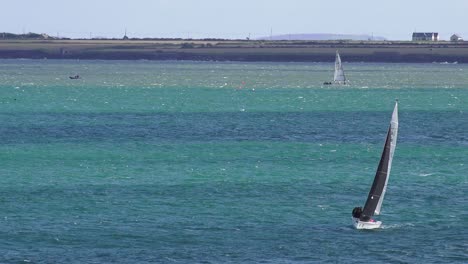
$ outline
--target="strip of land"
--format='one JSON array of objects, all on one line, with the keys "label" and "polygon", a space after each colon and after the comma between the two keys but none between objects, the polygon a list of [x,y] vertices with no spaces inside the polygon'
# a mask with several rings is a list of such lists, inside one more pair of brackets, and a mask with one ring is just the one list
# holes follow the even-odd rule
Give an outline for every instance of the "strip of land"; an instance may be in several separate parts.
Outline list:
[{"label": "strip of land", "polygon": [[290,62],[329,62],[334,61],[335,51],[339,50],[343,61],[354,62],[449,62],[468,63],[468,42],[434,42],[386,41],[377,42],[367,41],[296,41],[208,40],[164,40],[70,40],[57,39],[49,40],[12,40],[2,39],[0,43],[0,58],[5,59],[25,58],[34,59],[91,59],[114,60],[182,60],[217,61],[267,61]]}]

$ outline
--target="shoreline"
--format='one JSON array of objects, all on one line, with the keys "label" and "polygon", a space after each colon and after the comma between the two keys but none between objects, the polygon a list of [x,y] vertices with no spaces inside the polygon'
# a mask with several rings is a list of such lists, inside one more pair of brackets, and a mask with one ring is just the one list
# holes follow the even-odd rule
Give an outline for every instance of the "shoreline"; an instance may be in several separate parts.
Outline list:
[{"label": "shoreline", "polygon": [[333,62],[335,58],[335,51],[339,50],[343,61],[350,62],[379,62],[402,63],[418,63],[447,62],[468,63],[468,42],[441,42],[381,41],[377,42],[363,41],[276,41],[218,40],[194,40],[188,39],[186,40],[0,40],[0,59],[46,59],[117,60],[180,60],[203,61],[287,62]]}]

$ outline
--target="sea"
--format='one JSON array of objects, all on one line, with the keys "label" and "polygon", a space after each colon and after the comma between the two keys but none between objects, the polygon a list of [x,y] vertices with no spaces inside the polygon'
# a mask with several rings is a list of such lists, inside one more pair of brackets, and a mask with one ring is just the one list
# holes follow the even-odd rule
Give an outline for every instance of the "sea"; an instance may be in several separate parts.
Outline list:
[{"label": "sea", "polygon": [[[344,86],[324,86],[323,82],[332,80],[334,64],[325,63],[54,60],[0,60],[0,263],[468,263],[468,64],[444,63],[412,64],[366,63],[344,63],[345,73],[351,84]],[[395,100],[399,101],[399,136],[381,215],[375,218],[383,222],[381,230],[354,230],[351,219],[352,208],[364,205],[378,165]],[[81,79],[72,80],[68,77],[79,74]]]}]

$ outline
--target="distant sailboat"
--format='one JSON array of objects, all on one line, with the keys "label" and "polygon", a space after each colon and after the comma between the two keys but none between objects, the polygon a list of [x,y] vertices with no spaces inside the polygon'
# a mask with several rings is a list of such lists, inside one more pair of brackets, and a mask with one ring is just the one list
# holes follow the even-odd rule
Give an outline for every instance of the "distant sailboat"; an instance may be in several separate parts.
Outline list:
[{"label": "distant sailboat", "polygon": [[383,222],[379,221],[374,221],[372,218],[373,215],[379,215],[381,211],[382,202],[384,198],[391,169],[392,161],[396,145],[398,130],[398,102],[396,102],[394,108],[383,151],[377,171],[370,191],[365,205],[363,210],[361,207],[355,207],[352,212],[353,220],[353,224],[356,229],[372,229],[379,228]]},{"label": "distant sailboat", "polygon": [[326,85],[337,84],[341,84],[341,85],[349,83],[348,82],[348,80],[346,78],[343,68],[340,56],[338,50],[336,52],[335,65],[334,78],[333,82],[327,82],[323,83]]}]

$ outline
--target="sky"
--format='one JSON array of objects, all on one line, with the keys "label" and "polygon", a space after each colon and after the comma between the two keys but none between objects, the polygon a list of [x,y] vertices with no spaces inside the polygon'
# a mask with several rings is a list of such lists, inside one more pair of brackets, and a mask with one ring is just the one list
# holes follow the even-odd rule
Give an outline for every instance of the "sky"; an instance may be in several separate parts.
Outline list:
[{"label": "sky", "polygon": [[77,38],[100,37],[123,37],[126,29],[129,37],[232,38],[244,39],[249,36],[253,39],[269,35],[319,33],[350,34],[365,34],[384,37],[390,40],[410,40],[413,31],[424,32],[439,32],[441,39],[449,39],[452,34],[457,33],[468,40],[468,0],[298,0],[130,0],[0,0],[3,12],[0,18],[0,32],[25,33],[29,32],[44,33],[55,36]]}]

